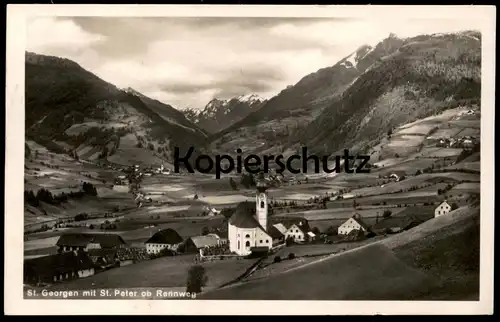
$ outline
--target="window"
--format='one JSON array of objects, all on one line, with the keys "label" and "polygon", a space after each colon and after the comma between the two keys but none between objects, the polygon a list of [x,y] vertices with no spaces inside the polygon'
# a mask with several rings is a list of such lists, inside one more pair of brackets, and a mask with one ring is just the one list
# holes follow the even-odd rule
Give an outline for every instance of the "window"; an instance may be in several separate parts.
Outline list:
[{"label": "window", "polygon": [[260,204],[260,208],[265,208],[265,204],[264,201],[261,201]]},{"label": "window", "polygon": [[250,236],[251,235],[247,234],[246,233],[245,238],[250,238]]},{"label": "window", "polygon": [[268,243],[269,243],[269,240],[267,238],[265,242]]},{"label": "window", "polygon": [[258,241],[261,243],[263,243],[263,240]]},{"label": "window", "polygon": [[239,250],[240,248],[240,241],[238,239],[238,245],[237,246]]},{"label": "window", "polygon": [[250,242],[248,241],[246,241],[245,245],[246,247],[250,247]]}]

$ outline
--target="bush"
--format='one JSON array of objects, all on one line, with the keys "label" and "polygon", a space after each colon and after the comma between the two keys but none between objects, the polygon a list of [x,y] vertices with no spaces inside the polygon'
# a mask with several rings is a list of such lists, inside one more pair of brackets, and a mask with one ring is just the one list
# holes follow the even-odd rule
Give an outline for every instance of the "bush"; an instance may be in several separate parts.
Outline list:
[{"label": "bush", "polygon": [[273,261],[274,263],[278,263],[281,262],[281,257],[279,256],[275,256]]},{"label": "bush", "polygon": [[294,253],[290,253],[288,256],[288,259],[291,260],[296,258],[295,254]]}]

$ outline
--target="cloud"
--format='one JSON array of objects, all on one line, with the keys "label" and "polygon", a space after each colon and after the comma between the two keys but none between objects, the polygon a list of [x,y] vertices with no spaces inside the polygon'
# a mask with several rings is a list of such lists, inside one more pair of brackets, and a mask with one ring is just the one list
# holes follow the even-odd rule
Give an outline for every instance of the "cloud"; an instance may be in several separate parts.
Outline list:
[{"label": "cloud", "polygon": [[62,51],[70,53],[78,53],[98,43],[103,43],[106,39],[104,36],[97,33],[91,33],[84,30],[70,19],[61,19],[48,17],[32,19],[28,24],[27,45],[29,51],[34,51],[38,53],[58,53]]},{"label": "cloud", "polygon": [[326,18],[153,18],[75,17],[61,19],[45,18],[32,21],[29,25],[28,48],[34,52],[66,57],[74,60],[100,77],[120,87],[131,87],[145,94],[179,108],[189,107],[202,108],[214,97],[225,99],[244,94],[255,93],[265,97],[273,96],[289,85],[295,84],[303,77],[324,67],[331,66],[364,44],[375,45],[392,32],[402,37],[428,33],[455,31],[474,28],[476,22],[462,19],[452,20],[438,19],[412,20],[407,17],[394,17],[390,21]]}]

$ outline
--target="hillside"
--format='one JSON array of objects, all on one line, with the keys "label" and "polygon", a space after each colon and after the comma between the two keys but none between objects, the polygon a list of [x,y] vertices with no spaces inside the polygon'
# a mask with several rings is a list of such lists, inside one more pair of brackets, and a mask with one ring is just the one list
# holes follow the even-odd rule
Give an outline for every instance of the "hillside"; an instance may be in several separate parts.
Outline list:
[{"label": "hillside", "polygon": [[432,219],[425,223],[412,229],[377,242],[293,269],[276,275],[207,292],[198,298],[205,299],[288,300],[477,300],[479,295],[479,208],[465,207],[438,218]]},{"label": "hillside", "polygon": [[257,110],[265,104],[266,100],[254,94],[250,95],[242,95],[238,97],[226,100],[214,99],[209,102],[204,108],[203,110],[199,111],[192,109],[186,109],[183,111],[186,118],[208,133],[212,134],[223,130],[242,119],[252,112]]},{"label": "hillside", "polygon": [[337,151],[346,147],[354,147],[365,152],[369,146],[378,142],[399,125],[439,113],[444,110],[461,106],[478,106],[480,102],[481,74],[481,50],[480,35],[472,31],[456,34],[421,36],[405,40],[403,45],[391,55],[377,62],[359,78],[317,118],[305,129],[296,135],[294,139],[297,144],[301,142],[320,151]]},{"label": "hillside", "polygon": [[290,136],[306,126],[318,116],[324,108],[330,106],[333,100],[352,84],[355,79],[364,73],[367,68],[380,58],[391,53],[403,42],[395,37],[390,37],[374,48],[364,45],[332,66],[321,69],[304,77],[296,84],[288,87],[272,98],[258,110],[251,113],[245,118],[226,129],[212,136],[213,146],[227,150],[232,150],[231,141],[244,142],[250,144],[246,148],[250,150],[258,148],[264,150],[268,147],[282,147],[289,144]]},{"label": "hillside", "polygon": [[177,146],[184,148],[193,145],[203,146],[206,139],[206,134],[185,118],[183,114],[170,106],[149,98],[132,90],[121,90],[94,75],[71,60],[55,57],[45,56],[26,52],[26,137],[58,153],[68,153],[78,158],[90,160],[107,159],[112,162],[126,164],[138,162],[143,163],[157,163],[171,158],[173,147]]},{"label": "hillside", "polygon": [[456,34],[424,35],[403,40],[392,34],[374,47],[363,46],[351,55],[343,59],[333,66],[322,69],[305,77],[295,85],[289,87],[267,102],[264,106],[228,128],[210,137],[213,148],[229,151],[239,147],[247,151],[266,153],[277,152],[294,153],[300,145],[310,147],[311,152],[324,152],[333,153],[344,148],[364,150],[380,142],[389,131],[399,125],[432,115],[446,109],[464,105],[478,105],[480,97],[480,67],[481,51],[480,34],[476,32],[464,32]]}]

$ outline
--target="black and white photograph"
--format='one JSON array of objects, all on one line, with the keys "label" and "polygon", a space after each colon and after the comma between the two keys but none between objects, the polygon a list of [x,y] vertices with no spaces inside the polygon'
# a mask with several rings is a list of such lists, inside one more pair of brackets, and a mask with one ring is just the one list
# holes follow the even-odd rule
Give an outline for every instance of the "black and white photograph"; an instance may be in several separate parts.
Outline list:
[{"label": "black and white photograph", "polygon": [[[146,8],[111,6],[9,6],[7,34],[6,228],[6,243],[11,245],[5,268],[17,276],[10,285],[20,297],[10,311],[26,313],[32,301],[40,309],[87,311],[61,300],[95,300],[105,312],[107,300],[134,300],[122,310],[157,308],[163,313],[206,314],[215,312],[261,314],[266,310],[283,314],[299,313],[362,314],[401,312],[409,314],[492,313],[494,195],[493,178],[495,7],[480,6],[337,6],[318,8],[291,6],[161,6]],[[392,301],[431,304],[397,310]],[[265,301],[291,301],[270,307]]]}]

